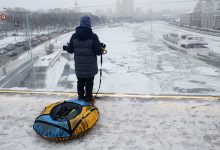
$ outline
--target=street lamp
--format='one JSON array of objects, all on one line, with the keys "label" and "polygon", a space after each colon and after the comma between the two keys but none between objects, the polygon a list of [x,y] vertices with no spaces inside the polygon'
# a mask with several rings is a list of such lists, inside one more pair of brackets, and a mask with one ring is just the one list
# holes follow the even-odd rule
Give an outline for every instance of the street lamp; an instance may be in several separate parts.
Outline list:
[{"label": "street lamp", "polygon": [[30,49],[29,49],[31,57],[32,68],[33,72],[34,80],[34,87],[35,89],[36,79],[35,72],[33,58],[32,50],[31,39],[30,35],[29,22],[29,18],[27,10],[26,12],[26,19],[27,27],[26,25],[27,31],[27,35],[29,46]]},{"label": "street lamp", "polygon": [[[6,30],[6,20],[4,20],[3,29],[4,27],[3,31],[4,29],[5,35],[7,35]],[[8,10],[6,9],[8,8],[3,8],[4,11]],[[5,12],[5,14],[6,14],[6,13]]]}]

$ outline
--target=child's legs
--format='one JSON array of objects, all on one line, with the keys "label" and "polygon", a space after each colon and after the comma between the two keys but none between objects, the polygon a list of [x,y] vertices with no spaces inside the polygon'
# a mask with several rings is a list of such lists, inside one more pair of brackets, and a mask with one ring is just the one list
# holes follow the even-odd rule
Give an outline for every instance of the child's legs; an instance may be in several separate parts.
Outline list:
[{"label": "child's legs", "polygon": [[91,100],[93,96],[92,95],[93,88],[94,82],[94,77],[89,77],[91,78],[86,78],[86,98],[87,100]]},{"label": "child's legs", "polygon": [[84,88],[86,84],[86,78],[81,78],[77,77],[78,81],[77,80],[77,85],[78,97],[83,98],[84,98],[85,94],[85,89]]}]

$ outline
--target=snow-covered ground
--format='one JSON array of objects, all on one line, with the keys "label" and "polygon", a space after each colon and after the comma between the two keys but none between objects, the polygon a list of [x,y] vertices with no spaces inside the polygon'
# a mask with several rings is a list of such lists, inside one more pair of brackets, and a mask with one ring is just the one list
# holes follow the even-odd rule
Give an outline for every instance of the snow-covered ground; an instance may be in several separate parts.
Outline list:
[{"label": "snow-covered ground", "polygon": [[44,108],[48,104],[66,99],[70,99],[71,97],[46,95],[32,95],[0,94],[1,105],[0,106],[0,150],[62,150],[66,149],[77,150],[105,150],[109,149],[122,150],[179,150],[220,150],[220,100],[190,100],[152,99],[130,98],[122,98],[102,97],[96,101],[95,105],[96,105],[100,112],[100,117],[96,125],[84,136],[78,139],[63,143],[48,142],[37,135],[34,131],[32,127],[34,120]]},{"label": "snow-covered ground", "polygon": [[9,36],[5,37],[5,38],[0,40],[0,48],[6,47],[8,44],[13,44],[17,42],[22,41],[26,39],[26,36],[15,36],[17,37],[13,36]]}]

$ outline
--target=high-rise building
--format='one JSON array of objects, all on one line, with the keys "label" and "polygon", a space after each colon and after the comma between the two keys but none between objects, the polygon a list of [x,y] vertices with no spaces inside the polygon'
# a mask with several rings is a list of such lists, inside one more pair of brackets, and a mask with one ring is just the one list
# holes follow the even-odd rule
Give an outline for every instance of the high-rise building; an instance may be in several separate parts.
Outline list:
[{"label": "high-rise building", "polygon": [[192,24],[191,22],[192,26],[198,27],[201,27],[202,25],[201,20],[202,10],[203,4],[203,0],[199,0],[199,1],[194,9],[194,11],[192,13]]},{"label": "high-rise building", "polygon": [[202,22],[202,28],[213,29],[214,27],[214,2],[213,4],[214,0],[205,0],[203,4],[202,11],[201,24]]},{"label": "high-rise building", "polygon": [[80,12],[80,11],[77,1],[75,1],[74,11],[77,13]]},{"label": "high-rise building", "polygon": [[220,0],[199,0],[199,1],[194,9],[195,10],[191,13],[186,13],[181,16],[180,17],[180,25],[192,26],[205,28],[208,29],[216,29],[220,30]]},{"label": "high-rise building", "polygon": [[192,12],[188,12],[183,14],[180,16],[180,25],[183,26],[192,26]]},{"label": "high-rise building", "polygon": [[220,30],[220,0],[215,0],[214,3],[214,21],[215,19],[214,23],[215,21],[214,25],[214,29],[216,29]]},{"label": "high-rise building", "polygon": [[133,17],[134,15],[134,1],[132,0],[117,0],[117,7],[116,9],[117,13],[117,17]]}]

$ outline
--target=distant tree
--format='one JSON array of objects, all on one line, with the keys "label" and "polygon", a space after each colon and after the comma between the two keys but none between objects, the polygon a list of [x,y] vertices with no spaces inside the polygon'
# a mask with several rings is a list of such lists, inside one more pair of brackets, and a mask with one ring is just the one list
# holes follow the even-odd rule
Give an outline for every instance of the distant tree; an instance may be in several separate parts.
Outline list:
[{"label": "distant tree", "polygon": [[15,8],[9,8],[5,9],[5,13],[7,14],[7,18],[5,26],[7,31],[15,30],[14,26],[14,22],[15,20],[19,20],[19,26],[18,30],[26,30],[27,28],[27,15],[29,19],[29,24],[30,30],[37,30],[39,31],[58,28],[62,29],[67,28],[71,28],[78,25],[80,16],[85,15],[85,14],[91,16],[92,21],[93,25],[98,24],[104,22],[105,18],[101,18],[92,14],[88,13],[82,13],[76,12],[72,9],[62,9],[60,8],[50,9],[47,11],[40,10],[38,11],[30,11],[26,9],[17,7]]}]

